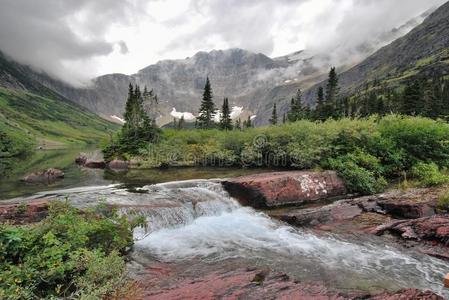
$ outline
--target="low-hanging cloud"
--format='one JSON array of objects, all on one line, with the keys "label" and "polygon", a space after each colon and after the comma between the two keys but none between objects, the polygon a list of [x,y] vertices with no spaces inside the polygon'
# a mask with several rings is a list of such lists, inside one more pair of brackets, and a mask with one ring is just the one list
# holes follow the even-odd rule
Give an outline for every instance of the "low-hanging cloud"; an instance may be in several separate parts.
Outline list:
[{"label": "low-hanging cloud", "polygon": [[[55,0],[41,0],[37,1],[19,0],[0,0],[0,50],[17,61],[30,65],[39,71],[44,71],[50,75],[64,80],[73,84],[77,84],[86,79],[87,69],[96,67],[89,62],[93,57],[106,56],[114,51],[114,46],[118,46],[122,53],[129,51],[124,41],[115,42],[107,41],[105,35],[108,29],[115,24],[120,24],[132,22],[134,16],[139,15],[140,0],[69,0],[65,1]],[[81,62],[85,64],[84,70],[78,70],[67,68],[68,64]]]},{"label": "low-hanging cloud", "polygon": [[[174,6],[180,3],[176,0],[41,0],[37,1],[21,0],[0,0],[0,50],[19,62],[27,64],[54,77],[77,84],[94,74],[99,62],[96,58],[107,56],[112,61],[100,60],[104,63],[123,66],[116,55],[108,56],[115,51],[127,57],[136,55],[136,47],[145,55],[152,55],[153,59],[168,58],[175,52],[177,57],[188,56],[200,50],[227,48],[240,48],[272,56],[285,54],[303,49],[313,54],[329,56],[330,63],[337,65],[360,57],[410,30],[413,26],[405,27],[388,36],[392,29],[400,26],[429,9],[442,4],[447,0],[215,0],[185,0],[189,3],[185,12],[171,16]],[[108,40],[108,32],[117,25],[134,26],[147,35],[139,42],[131,41],[125,33]],[[145,10],[150,2],[165,5],[169,16],[155,25],[157,18]],[[170,36],[157,37],[158,31],[150,31],[160,27],[163,33],[169,32]],[[152,21],[142,28],[139,21],[143,18]],[[292,68],[290,78],[296,75],[297,70]],[[123,72],[119,68],[114,72]]]}]

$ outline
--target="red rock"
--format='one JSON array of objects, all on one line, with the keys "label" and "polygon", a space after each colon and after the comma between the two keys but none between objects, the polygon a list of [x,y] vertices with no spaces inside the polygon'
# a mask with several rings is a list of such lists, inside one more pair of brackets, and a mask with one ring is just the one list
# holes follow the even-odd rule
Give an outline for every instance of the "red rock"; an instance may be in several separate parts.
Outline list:
[{"label": "red rock", "polygon": [[43,220],[48,214],[49,202],[46,200],[38,200],[26,203],[0,204],[0,223],[8,222],[14,224],[24,224],[36,222]]},{"label": "red rock", "polygon": [[436,215],[436,216],[421,218],[413,220],[408,220],[397,221],[377,227],[373,234],[382,235],[386,231],[398,234],[400,236],[405,239],[436,241],[445,245],[449,245],[449,215]]},{"label": "red rock", "polygon": [[112,160],[114,161],[110,161],[107,165],[108,168],[114,170],[127,170],[129,165],[127,161],[119,160]]},{"label": "red rock", "polygon": [[104,169],[106,167],[106,163],[102,160],[93,160],[87,159],[83,166],[87,168],[100,169]]},{"label": "red rock", "polygon": [[449,273],[445,276],[444,283],[445,287],[448,288],[449,288]]},{"label": "red rock", "polygon": [[64,177],[64,172],[58,169],[51,168],[45,171],[33,173],[22,178],[22,181],[29,183],[51,183],[59,179],[65,178]]},{"label": "red rock", "polygon": [[274,207],[290,205],[298,205],[310,202],[314,202],[346,194],[346,189],[343,180],[337,176],[336,172],[314,172],[293,171],[289,172],[281,172],[269,173],[238,177],[223,182],[224,187],[233,197],[237,199],[244,205],[260,208],[267,207]]},{"label": "red rock", "polygon": [[430,291],[422,291],[415,289],[405,289],[394,293],[385,293],[374,296],[368,298],[366,299],[381,300],[444,300],[444,298]]}]

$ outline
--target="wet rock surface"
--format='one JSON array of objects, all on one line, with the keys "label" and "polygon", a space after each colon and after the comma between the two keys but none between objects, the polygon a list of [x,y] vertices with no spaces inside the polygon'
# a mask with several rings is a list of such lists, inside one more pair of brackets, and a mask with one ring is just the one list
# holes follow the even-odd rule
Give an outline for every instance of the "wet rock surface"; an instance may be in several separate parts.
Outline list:
[{"label": "wet rock surface", "polygon": [[43,171],[30,174],[22,178],[22,181],[28,183],[42,183],[49,184],[64,178],[64,172],[61,170],[53,168],[50,168],[50,169]]},{"label": "wet rock surface", "polygon": [[31,223],[38,222],[44,219],[48,215],[49,201],[45,200],[37,200],[32,202],[26,203],[12,203],[0,204],[0,223],[9,223],[18,225]]},{"label": "wet rock surface", "polygon": [[128,170],[129,164],[127,161],[119,160],[113,160],[107,163],[107,168],[113,170],[120,171],[124,171]]},{"label": "wet rock surface", "polygon": [[96,153],[92,153],[94,154],[81,154],[75,159],[75,163],[80,166],[87,168],[98,169],[102,169],[106,168],[107,164],[106,163],[103,159],[100,154]]},{"label": "wet rock surface", "polygon": [[359,291],[340,291],[329,288],[322,282],[305,282],[294,280],[284,273],[275,272],[268,269],[245,266],[238,262],[224,262],[212,265],[192,265],[172,264],[153,261],[146,261],[143,266],[135,262],[130,268],[135,279],[140,282],[141,294],[141,299],[279,299],[324,299],[328,300],[359,299],[387,299],[394,300],[405,299],[436,300],[445,299],[432,292],[413,289],[406,289],[395,292],[376,292],[370,293]]},{"label": "wet rock surface", "polygon": [[346,191],[345,185],[342,179],[338,177],[335,172],[314,172],[293,171],[289,172],[278,172],[244,176],[224,181],[223,185],[231,196],[239,200],[242,205],[258,208],[275,207],[290,205],[299,205],[340,196],[345,195]]}]

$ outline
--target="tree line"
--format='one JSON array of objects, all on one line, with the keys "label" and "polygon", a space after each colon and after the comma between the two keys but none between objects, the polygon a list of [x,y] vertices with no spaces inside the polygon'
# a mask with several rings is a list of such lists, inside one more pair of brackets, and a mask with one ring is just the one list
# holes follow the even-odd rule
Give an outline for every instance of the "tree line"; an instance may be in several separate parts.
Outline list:
[{"label": "tree line", "polygon": [[[296,121],[305,119],[315,121],[324,121],[331,118],[336,119],[347,117],[352,118],[366,117],[376,114],[381,116],[393,113],[414,116],[421,116],[436,119],[442,119],[449,120],[449,78],[440,75],[436,75],[430,78],[415,78],[406,82],[405,87],[399,88],[388,87],[386,83],[381,83],[377,80],[370,84],[367,84],[351,96],[341,96],[339,86],[337,73],[335,68],[331,68],[325,89],[321,85],[317,91],[316,105],[313,108],[304,102],[302,98],[302,93],[300,88],[292,99],[288,113],[284,114],[282,118],[283,123]],[[278,124],[277,107],[274,103],[271,117],[268,122],[273,125]]]}]

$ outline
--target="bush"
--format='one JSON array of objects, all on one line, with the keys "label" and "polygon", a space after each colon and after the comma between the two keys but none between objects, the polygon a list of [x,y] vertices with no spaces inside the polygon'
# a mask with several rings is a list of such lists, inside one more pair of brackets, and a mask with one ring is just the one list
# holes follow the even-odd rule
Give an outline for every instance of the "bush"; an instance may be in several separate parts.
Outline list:
[{"label": "bush", "polygon": [[420,181],[421,184],[427,187],[438,186],[449,183],[449,177],[441,172],[438,167],[435,163],[426,163],[420,162],[413,166],[411,171],[413,176]]},{"label": "bush", "polygon": [[329,159],[327,166],[331,169],[336,170],[341,177],[345,180],[347,188],[350,192],[368,195],[380,192],[386,187],[387,183],[385,179],[382,175],[381,168],[377,159],[366,154],[360,153],[354,153],[334,159]]},{"label": "bush", "polygon": [[444,191],[439,197],[438,203],[438,207],[443,210],[449,211],[449,190]]},{"label": "bush", "polygon": [[132,230],[137,224],[132,224],[124,217],[119,217],[115,211],[108,212],[108,216],[100,216],[97,211],[92,210],[81,213],[66,203],[54,202],[50,208],[48,217],[43,221],[35,225],[20,226],[2,225],[0,229],[0,298],[5,299],[65,298],[75,297],[88,298],[102,298],[112,294],[129,284],[125,275],[125,264],[122,256],[133,243]]},{"label": "bush", "polygon": [[[300,121],[277,126],[232,131],[208,130],[179,130],[167,129],[163,130],[160,141],[151,145],[151,151],[146,155],[141,151],[130,156],[141,155],[143,160],[142,166],[159,166],[161,161],[168,166],[190,166],[194,164],[204,166],[231,166],[304,169],[329,168],[339,171],[352,186],[353,192],[369,193],[385,186],[385,178],[396,178],[405,172],[409,173],[412,167],[420,163],[435,163],[443,168],[449,166],[449,124],[420,117],[407,117],[391,115],[381,118],[328,120],[323,122]],[[356,173],[363,177],[358,180]],[[356,169],[347,168],[355,165]]]}]

